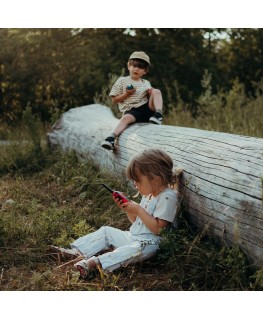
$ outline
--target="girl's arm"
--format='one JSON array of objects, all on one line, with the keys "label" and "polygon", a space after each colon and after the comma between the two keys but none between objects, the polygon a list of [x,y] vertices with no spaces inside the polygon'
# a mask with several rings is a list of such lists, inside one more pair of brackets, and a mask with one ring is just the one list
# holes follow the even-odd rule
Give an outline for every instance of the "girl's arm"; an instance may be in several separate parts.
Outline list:
[{"label": "girl's arm", "polygon": [[137,216],[139,216],[142,221],[154,234],[158,234],[160,231],[162,229],[168,226],[169,222],[165,220],[157,218],[147,213],[145,209],[139,205],[137,204],[139,207],[137,211]]},{"label": "girl's arm", "polygon": [[154,234],[158,234],[160,230],[166,227],[169,223],[168,221],[162,219],[156,218],[148,213],[145,209],[138,204],[132,201],[122,204],[120,200],[116,199],[113,199],[116,203],[122,210],[126,212],[129,219],[133,224],[134,220],[135,222],[136,216],[139,216],[142,221]]},{"label": "girl's arm", "polygon": [[137,219],[136,218],[137,215],[133,213],[130,213],[126,212],[127,214],[127,216],[130,222],[133,223],[135,223],[133,222]]},{"label": "girl's arm", "polygon": [[[125,211],[130,222],[133,223],[136,219],[137,214],[132,211]],[[118,207],[124,211],[122,201],[118,199],[113,196],[113,199],[118,206]],[[130,201],[129,203],[131,203]],[[125,204],[127,204],[126,202]]]}]

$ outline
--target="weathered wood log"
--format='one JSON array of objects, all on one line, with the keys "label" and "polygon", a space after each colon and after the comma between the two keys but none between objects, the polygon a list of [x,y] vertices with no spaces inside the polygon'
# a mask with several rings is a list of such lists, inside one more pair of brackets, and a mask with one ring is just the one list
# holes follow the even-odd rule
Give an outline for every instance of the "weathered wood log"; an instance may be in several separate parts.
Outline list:
[{"label": "weathered wood log", "polygon": [[187,205],[187,210],[190,221],[200,228],[207,227],[207,233],[224,244],[231,245],[238,245],[247,255],[252,263],[258,267],[263,266],[263,219],[262,196],[263,174],[263,139],[217,132],[165,125],[160,126],[148,123],[136,124],[132,125],[122,133],[118,140],[116,152],[108,151],[101,147],[101,143],[104,139],[113,129],[118,121],[113,115],[110,109],[105,106],[95,104],[72,109],[64,114],[48,135],[50,145],[58,145],[64,149],[74,150],[81,158],[91,157],[102,167],[109,169],[115,174],[122,174],[130,159],[140,151],[149,148],[160,148],[166,151],[172,158],[176,167],[183,168],[184,194],[184,200]]}]

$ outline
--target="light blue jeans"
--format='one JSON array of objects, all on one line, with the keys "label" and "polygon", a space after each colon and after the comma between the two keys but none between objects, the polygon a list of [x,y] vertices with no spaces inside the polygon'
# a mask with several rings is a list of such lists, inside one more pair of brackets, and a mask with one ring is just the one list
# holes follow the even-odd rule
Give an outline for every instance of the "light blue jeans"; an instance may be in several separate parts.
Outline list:
[{"label": "light blue jeans", "polygon": [[99,253],[112,247],[114,251],[107,252],[97,256],[104,271],[112,271],[121,267],[134,263],[148,259],[154,255],[159,247],[160,237],[152,234],[138,235],[134,235],[129,231],[124,231],[108,226],[104,226],[94,232],[79,238],[71,244],[71,248],[77,248],[87,259]]}]

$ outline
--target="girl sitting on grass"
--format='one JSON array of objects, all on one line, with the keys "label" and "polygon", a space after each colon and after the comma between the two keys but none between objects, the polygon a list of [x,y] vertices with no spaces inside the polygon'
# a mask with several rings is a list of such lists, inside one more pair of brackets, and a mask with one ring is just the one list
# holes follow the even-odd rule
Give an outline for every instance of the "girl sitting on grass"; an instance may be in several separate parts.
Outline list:
[{"label": "girl sitting on grass", "polygon": [[[53,246],[56,251],[62,254],[70,255],[76,258],[82,255],[83,259],[74,265],[79,270],[81,278],[86,278],[90,270],[99,266],[105,271],[112,271],[122,266],[124,266],[148,259],[155,254],[159,246],[161,240],[160,231],[172,223],[177,225],[177,192],[173,187],[176,182],[176,175],[173,171],[173,162],[170,156],[164,151],[157,149],[148,149],[137,155],[131,160],[127,168],[126,173],[127,177],[134,182],[134,186],[142,196],[140,204],[133,201],[123,202],[114,196],[113,198],[118,207],[126,213],[131,225],[129,230],[124,231],[108,226],[104,226],[96,231],[79,238],[70,245],[72,249],[66,249]],[[110,248],[114,249],[112,251],[100,254],[100,253]]]}]

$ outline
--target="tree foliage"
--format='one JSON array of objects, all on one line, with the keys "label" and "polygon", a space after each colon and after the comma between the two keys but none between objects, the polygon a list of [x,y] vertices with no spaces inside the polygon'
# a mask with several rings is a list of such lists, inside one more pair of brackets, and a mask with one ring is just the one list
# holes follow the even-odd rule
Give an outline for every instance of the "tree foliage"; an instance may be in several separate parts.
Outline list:
[{"label": "tree foliage", "polygon": [[[113,29],[65,29],[0,29],[0,118],[10,123],[14,123],[22,118],[23,111],[29,105],[35,113],[40,114],[43,121],[49,121],[54,107],[63,110],[73,107],[93,103],[95,94],[101,91],[109,80],[109,75],[116,75],[127,74],[127,61],[129,56],[133,51],[140,50],[146,51],[151,57],[151,67],[147,76],[153,86],[162,89],[166,113],[176,107],[178,96],[186,102],[193,111],[198,107],[198,98],[203,92],[201,81],[206,70],[212,74],[214,92],[219,89],[229,89],[237,78],[243,83],[247,92],[253,93],[256,84],[262,77],[263,53],[263,31],[259,29]],[[226,34],[224,39],[218,38],[219,34]]]}]

